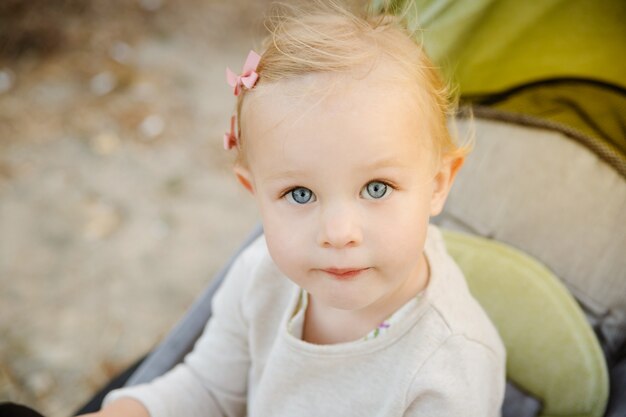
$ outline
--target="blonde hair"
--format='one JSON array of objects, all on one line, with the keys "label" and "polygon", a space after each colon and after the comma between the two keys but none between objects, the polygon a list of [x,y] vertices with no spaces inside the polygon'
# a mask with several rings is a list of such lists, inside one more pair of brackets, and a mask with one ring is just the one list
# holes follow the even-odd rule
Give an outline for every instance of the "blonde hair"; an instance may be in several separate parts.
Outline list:
[{"label": "blonde hair", "polygon": [[409,29],[407,17],[413,2],[404,2],[405,6],[399,10],[388,5],[385,0],[378,10],[374,7],[359,9],[340,0],[313,0],[301,5],[275,3],[264,24],[270,33],[263,43],[263,50],[257,70],[260,79],[252,90],[243,89],[237,100],[237,111],[239,147],[236,162],[246,166],[245,147],[246,132],[241,131],[241,115],[243,104],[247,96],[269,85],[311,73],[349,73],[359,67],[373,65],[378,59],[388,59],[399,68],[403,80],[419,90],[417,99],[420,109],[430,122],[433,148],[437,165],[446,157],[465,157],[473,148],[473,135],[468,135],[464,145],[459,145],[455,135],[450,132],[447,122],[452,121],[457,109],[457,102],[454,95],[424,51],[421,43],[418,39],[419,29]]}]

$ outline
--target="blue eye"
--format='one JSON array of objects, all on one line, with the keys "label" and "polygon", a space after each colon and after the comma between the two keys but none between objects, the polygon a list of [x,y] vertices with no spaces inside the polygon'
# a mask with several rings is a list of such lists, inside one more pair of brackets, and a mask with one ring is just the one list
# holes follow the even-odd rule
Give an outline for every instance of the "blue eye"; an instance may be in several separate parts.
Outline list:
[{"label": "blue eye", "polygon": [[361,195],[367,199],[380,199],[385,196],[388,195],[392,188],[387,184],[383,182],[379,181],[371,181],[365,186]]},{"label": "blue eye", "polygon": [[303,187],[297,187],[285,193],[285,196],[289,202],[297,204],[306,204],[312,201],[315,201],[314,195],[310,189]]}]

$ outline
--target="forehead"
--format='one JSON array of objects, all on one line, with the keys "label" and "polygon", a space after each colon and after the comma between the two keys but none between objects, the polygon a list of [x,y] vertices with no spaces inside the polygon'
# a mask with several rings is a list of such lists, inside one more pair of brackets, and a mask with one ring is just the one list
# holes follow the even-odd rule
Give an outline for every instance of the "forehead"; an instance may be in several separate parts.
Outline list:
[{"label": "forehead", "polygon": [[250,167],[255,171],[275,171],[281,164],[313,162],[308,156],[330,160],[340,164],[347,164],[351,161],[364,164],[373,159],[393,160],[399,165],[409,166],[423,165],[425,159],[430,153],[430,141],[425,117],[417,104],[414,90],[405,88],[405,84],[395,83],[373,71],[363,77],[346,76],[333,74],[314,74],[272,84],[256,91],[251,100],[245,102],[242,111],[242,124]]}]

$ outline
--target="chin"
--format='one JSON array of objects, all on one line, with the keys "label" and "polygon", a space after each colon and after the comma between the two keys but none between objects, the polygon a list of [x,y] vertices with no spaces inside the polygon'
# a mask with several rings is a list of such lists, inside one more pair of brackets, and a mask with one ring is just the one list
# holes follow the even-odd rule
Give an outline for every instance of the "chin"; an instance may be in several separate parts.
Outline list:
[{"label": "chin", "polygon": [[348,294],[343,290],[340,294],[339,291],[335,293],[326,294],[316,297],[313,293],[312,295],[318,301],[326,306],[340,310],[350,311],[359,310],[364,308],[371,304],[371,300],[367,299],[363,296],[365,294]]}]

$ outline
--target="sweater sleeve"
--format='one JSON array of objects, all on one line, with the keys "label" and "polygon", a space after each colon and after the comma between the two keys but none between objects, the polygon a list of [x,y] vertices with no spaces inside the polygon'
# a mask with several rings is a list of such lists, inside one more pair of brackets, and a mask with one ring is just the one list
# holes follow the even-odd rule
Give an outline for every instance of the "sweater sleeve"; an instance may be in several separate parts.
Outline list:
[{"label": "sweater sleeve", "polygon": [[121,397],[129,397],[139,401],[146,407],[152,417],[170,417],[245,416],[246,412],[248,373],[250,365],[250,357],[248,347],[248,325],[242,313],[242,296],[252,271],[250,259],[245,258],[248,252],[244,251],[235,261],[213,299],[213,313],[195,347],[185,358],[183,362],[168,372],[149,383],[113,391],[104,399],[104,405]]},{"label": "sweater sleeve", "polygon": [[407,399],[408,405],[404,417],[496,417],[500,416],[505,384],[505,358],[498,355],[488,347],[478,342],[470,340],[461,335],[455,335],[447,339],[443,344],[424,364],[416,374]]}]

